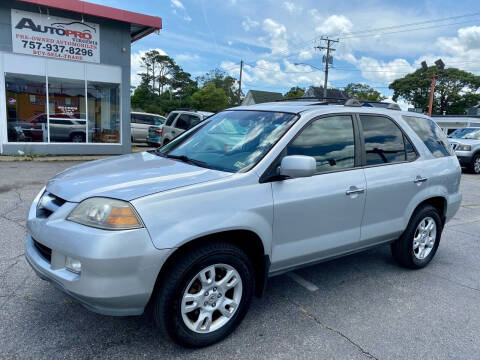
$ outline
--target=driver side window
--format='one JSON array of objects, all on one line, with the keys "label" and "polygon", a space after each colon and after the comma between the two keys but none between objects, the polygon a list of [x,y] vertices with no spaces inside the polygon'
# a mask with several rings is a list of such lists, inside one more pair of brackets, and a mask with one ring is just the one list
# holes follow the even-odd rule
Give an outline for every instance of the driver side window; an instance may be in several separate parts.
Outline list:
[{"label": "driver side window", "polygon": [[355,146],[353,124],[351,116],[347,115],[338,115],[315,120],[302,130],[293,141],[286,147],[286,155],[304,155],[314,157],[316,161],[317,173],[320,173],[344,169],[353,168],[355,160]]}]

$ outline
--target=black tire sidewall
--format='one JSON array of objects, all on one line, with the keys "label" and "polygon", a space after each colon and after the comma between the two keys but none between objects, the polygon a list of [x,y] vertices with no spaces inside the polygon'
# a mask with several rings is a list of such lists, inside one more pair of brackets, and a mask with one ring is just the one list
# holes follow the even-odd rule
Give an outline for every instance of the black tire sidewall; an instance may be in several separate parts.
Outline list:
[{"label": "black tire sidewall", "polygon": [[479,157],[480,159],[480,154],[476,153],[478,154],[476,154],[472,157],[471,166],[470,164],[470,169],[473,174],[478,174],[476,175],[480,174],[480,172],[476,172],[475,169],[475,162]]},{"label": "black tire sidewall", "polygon": [[[442,221],[439,214],[437,210],[431,206],[425,206],[415,213],[413,217],[405,234],[404,243],[404,251],[409,255],[412,268],[422,268],[429,264],[435,255],[439,246],[443,227]],[[419,259],[415,256],[413,248],[414,235],[416,231],[418,225],[427,217],[431,217],[435,221],[436,225],[436,237],[434,246],[429,255],[423,259]]]},{"label": "black tire sidewall", "polygon": [[[167,332],[173,340],[182,345],[190,347],[200,347],[212,344],[221,340],[230,334],[238,325],[244,317],[250,305],[254,287],[253,279],[254,279],[252,266],[248,259],[241,251],[232,249],[222,249],[205,255],[199,258],[183,269],[179,268],[180,272],[175,281],[175,285],[165,297],[165,306],[172,310],[168,312],[164,312],[166,318],[164,319]],[[239,274],[242,280],[242,297],[238,308],[230,320],[221,328],[211,333],[207,334],[196,333],[188,328],[183,320],[181,312],[181,301],[186,288],[192,279],[203,269],[213,264],[226,264],[232,266]],[[175,270],[169,273],[175,273]]]}]

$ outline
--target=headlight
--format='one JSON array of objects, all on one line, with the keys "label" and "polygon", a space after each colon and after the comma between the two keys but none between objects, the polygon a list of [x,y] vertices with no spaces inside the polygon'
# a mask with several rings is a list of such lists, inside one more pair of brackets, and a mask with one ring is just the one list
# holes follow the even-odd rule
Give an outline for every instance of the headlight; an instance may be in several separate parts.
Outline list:
[{"label": "headlight", "polygon": [[471,146],[469,145],[458,145],[456,149],[456,151],[471,151]]},{"label": "headlight", "polygon": [[95,197],[97,198],[90,198],[83,201],[71,212],[67,219],[74,222],[88,226],[110,230],[122,230],[135,229],[143,227],[143,223],[129,202],[107,198]]}]

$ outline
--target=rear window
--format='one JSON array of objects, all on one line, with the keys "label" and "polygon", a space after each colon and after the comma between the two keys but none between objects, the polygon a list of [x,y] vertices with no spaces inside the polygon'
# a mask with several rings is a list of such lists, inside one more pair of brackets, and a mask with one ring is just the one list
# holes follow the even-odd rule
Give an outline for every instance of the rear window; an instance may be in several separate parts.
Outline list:
[{"label": "rear window", "polygon": [[432,120],[427,118],[408,116],[403,116],[404,119],[408,124],[416,133],[424,143],[429,150],[435,157],[439,158],[453,155],[453,152],[446,136],[437,124]]}]

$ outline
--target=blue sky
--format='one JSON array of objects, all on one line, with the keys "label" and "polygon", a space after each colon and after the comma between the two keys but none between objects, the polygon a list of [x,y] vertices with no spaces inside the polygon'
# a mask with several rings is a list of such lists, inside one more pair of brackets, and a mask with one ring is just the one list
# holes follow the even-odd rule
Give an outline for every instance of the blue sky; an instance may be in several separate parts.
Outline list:
[{"label": "blue sky", "polygon": [[[313,49],[314,45],[320,45],[319,38],[324,34],[340,39],[334,54],[334,66],[329,75],[329,86],[342,87],[352,81],[365,83],[375,87],[387,96],[391,95],[388,85],[392,80],[416,69],[424,59],[431,63],[440,56],[447,65],[457,67],[480,74],[480,9],[477,1],[382,1],[240,0],[164,0],[160,1],[142,0],[98,0],[97,3],[162,17],[164,27],[159,35],[152,34],[132,45],[132,82],[138,81],[135,74],[142,51],[155,48],[163,51],[194,76],[200,75],[218,66],[237,78],[240,59],[245,61],[243,85],[245,90],[254,89],[285,92],[292,86],[318,85],[323,83],[324,74],[311,66],[323,67],[322,53]],[[295,63],[303,63],[311,65],[294,65]],[[413,23],[418,25],[403,26]]]}]

